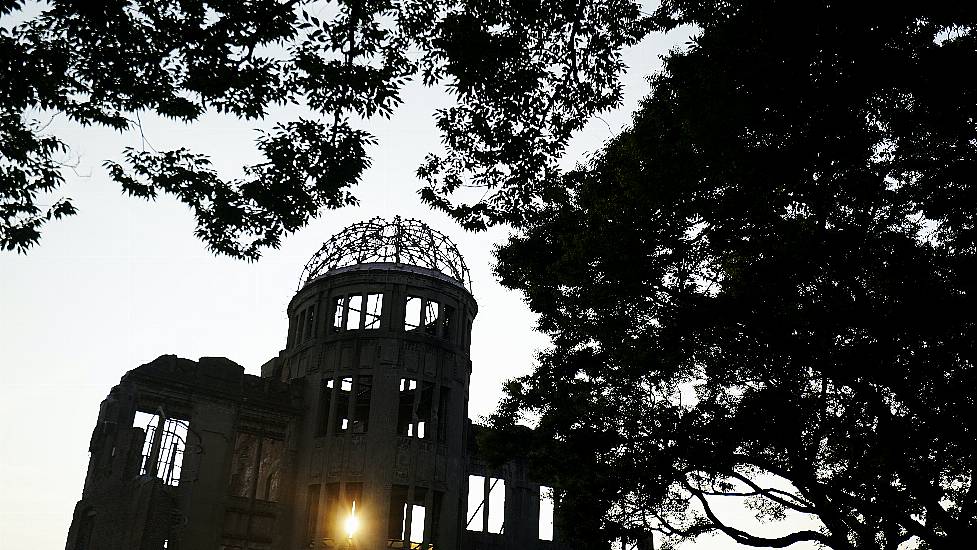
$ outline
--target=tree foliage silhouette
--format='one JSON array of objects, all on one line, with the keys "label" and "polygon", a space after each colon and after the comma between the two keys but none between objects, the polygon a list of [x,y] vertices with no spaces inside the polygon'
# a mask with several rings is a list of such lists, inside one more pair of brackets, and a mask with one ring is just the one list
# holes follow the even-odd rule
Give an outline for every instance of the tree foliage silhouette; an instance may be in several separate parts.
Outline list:
[{"label": "tree foliage silhouette", "polygon": [[[665,0],[653,16],[660,29],[695,26],[693,41],[668,55],[630,129],[618,136],[591,163],[565,176],[566,197],[553,201],[498,252],[497,272],[506,286],[523,292],[552,341],[532,374],[511,382],[494,423],[504,430],[528,412],[540,419],[533,452],[539,467],[566,489],[564,528],[584,539],[622,536],[635,541],[656,533],[659,541],[719,532],[752,547],[781,547],[803,541],[835,549],[894,548],[907,541],[919,548],[960,548],[977,541],[977,386],[977,276],[977,87],[970,74],[977,65],[977,10],[960,2],[895,3]],[[765,520],[808,515],[810,526],[781,531],[748,528],[716,510],[731,498],[744,500]]]},{"label": "tree foliage silhouette", "polygon": [[[196,233],[214,252],[252,259],[322,211],[355,203],[351,190],[370,162],[365,150],[376,140],[364,127],[372,117],[390,117],[401,103],[400,90],[413,77],[430,86],[447,86],[456,103],[435,113],[446,150],[430,154],[419,168],[422,199],[473,229],[504,221],[518,222],[532,210],[527,208],[557,182],[555,164],[571,134],[593,114],[620,102],[620,48],[637,41],[649,28],[633,0],[566,1],[392,0],[339,0],[330,3],[295,0],[122,0],[95,2],[53,0],[40,15],[0,32],[0,249],[24,251],[38,241],[44,222],[76,213],[69,198],[45,207],[40,204],[63,183],[61,156],[67,146],[40,121],[58,113],[77,123],[130,130],[142,111],[191,123],[209,110],[247,119],[264,118],[273,106],[290,103],[311,109],[313,116],[283,123],[256,139],[264,161],[244,168],[244,178],[229,180],[218,175],[207,156],[181,148],[169,151],[124,150],[122,158],[105,161],[108,173],[130,195],[150,199],[169,193],[192,208],[198,224]],[[16,16],[24,10],[22,0],[0,0],[0,16]],[[475,201],[465,202],[467,188],[476,188]]]}]

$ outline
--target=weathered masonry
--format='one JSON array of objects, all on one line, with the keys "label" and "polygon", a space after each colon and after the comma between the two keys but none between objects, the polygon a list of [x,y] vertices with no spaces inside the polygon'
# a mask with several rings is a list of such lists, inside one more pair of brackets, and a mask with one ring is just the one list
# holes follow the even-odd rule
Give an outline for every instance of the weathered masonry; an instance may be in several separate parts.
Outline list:
[{"label": "weathered masonry", "polygon": [[261,377],[245,374],[242,367],[225,358],[202,358],[196,362],[167,355],[129,371],[103,401],[90,444],[91,457],[82,497],[76,506],[66,550],[281,550],[355,548],[558,550],[567,546],[553,533],[554,491],[531,479],[523,460],[516,458],[494,468],[478,457],[475,431],[467,416],[472,364],[469,355],[471,331],[477,311],[466,266],[456,247],[443,235],[418,222],[397,219],[390,223],[377,219],[351,226],[325,243],[305,267],[300,288],[288,306],[289,327],[284,351],[261,367]]}]

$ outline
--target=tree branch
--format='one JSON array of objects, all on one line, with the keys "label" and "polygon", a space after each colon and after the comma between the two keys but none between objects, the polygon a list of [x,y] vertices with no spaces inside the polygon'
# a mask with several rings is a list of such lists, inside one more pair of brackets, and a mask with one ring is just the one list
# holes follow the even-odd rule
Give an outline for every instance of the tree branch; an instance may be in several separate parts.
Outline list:
[{"label": "tree branch", "polygon": [[831,547],[830,541],[824,534],[809,530],[801,530],[782,537],[769,538],[756,536],[731,526],[725,524],[715,515],[704,493],[699,489],[690,484],[687,479],[682,479],[681,483],[701,504],[704,512],[711,523],[719,530],[739,543],[754,547],[783,548],[799,542],[817,542]]}]

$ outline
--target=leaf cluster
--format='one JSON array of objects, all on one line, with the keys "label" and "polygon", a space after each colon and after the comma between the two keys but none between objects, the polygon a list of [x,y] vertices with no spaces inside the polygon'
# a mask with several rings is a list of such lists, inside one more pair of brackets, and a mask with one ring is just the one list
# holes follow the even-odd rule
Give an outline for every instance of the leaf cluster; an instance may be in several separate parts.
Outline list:
[{"label": "leaf cluster", "polygon": [[[554,184],[555,163],[571,134],[593,114],[620,102],[621,48],[640,39],[650,28],[633,0],[537,0],[533,2],[486,0],[341,0],[322,2],[303,0],[118,0],[96,3],[54,0],[33,19],[0,31],[0,133],[5,139],[0,183],[0,249],[24,251],[38,241],[45,220],[75,213],[69,199],[45,209],[38,203],[62,184],[60,156],[67,146],[34,120],[38,113],[60,115],[83,125],[102,125],[121,131],[140,129],[139,114],[146,111],[191,124],[209,110],[250,120],[265,118],[276,105],[294,104],[312,110],[315,116],[280,124],[256,139],[263,161],[244,168],[244,177],[230,180],[216,173],[208,156],[185,150],[130,149],[104,166],[128,194],[149,199],[166,192],[190,206],[197,220],[197,234],[215,252],[252,260],[325,210],[357,203],[350,191],[371,163],[366,150],[376,141],[365,127],[370,118],[391,116],[402,101],[400,91],[412,78],[420,77],[426,86],[446,86],[457,103],[436,114],[446,148],[428,156],[417,172],[423,181],[422,200],[448,212],[472,230],[507,221],[519,222],[537,197]],[[454,202],[454,193],[474,186],[485,192],[474,204]],[[19,0],[0,3],[0,15],[15,15],[25,8]]]}]

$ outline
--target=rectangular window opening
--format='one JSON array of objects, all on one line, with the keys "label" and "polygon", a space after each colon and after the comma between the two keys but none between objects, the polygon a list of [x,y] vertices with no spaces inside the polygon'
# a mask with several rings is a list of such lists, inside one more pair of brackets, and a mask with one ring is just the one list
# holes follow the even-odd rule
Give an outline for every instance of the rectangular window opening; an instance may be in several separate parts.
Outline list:
[{"label": "rectangular window opening", "polygon": [[443,307],[442,332],[442,337],[448,340],[452,340],[455,335],[455,309],[451,306],[445,304]]},{"label": "rectangular window opening", "polygon": [[351,530],[355,531],[358,520],[357,514],[362,510],[362,504],[363,482],[349,482],[344,485],[344,500],[342,510],[342,532],[344,536],[350,536]]},{"label": "rectangular window opening", "polygon": [[550,487],[540,486],[539,513],[539,540],[552,541],[554,530],[554,490]]},{"label": "rectangular window opening", "polygon": [[[414,486],[412,496],[407,486],[394,485],[391,496],[390,538],[392,542],[402,542],[397,548],[411,548],[418,549],[423,548],[422,543],[431,542],[431,536],[426,529],[426,523],[428,512],[426,506],[427,488]],[[432,523],[436,520],[432,516]]]},{"label": "rectangular window opening", "polygon": [[188,433],[188,421],[172,418],[166,418],[162,430],[158,430],[161,418],[160,414],[137,411],[132,426],[144,429],[145,437],[142,453],[142,459],[141,474],[150,474],[163,480],[166,485],[179,486]]},{"label": "rectangular window opening", "polygon": [[346,330],[355,330],[360,328],[363,299],[363,295],[354,295],[347,298],[347,309]]},{"label": "rectangular window opening", "polygon": [[372,394],[372,376],[366,375],[357,376],[353,423],[352,422],[353,433],[366,433],[368,429],[371,406]]},{"label": "rectangular window opening", "polygon": [[470,475],[469,478],[467,515],[466,529],[479,532],[483,531],[484,522],[485,478],[482,476]]},{"label": "rectangular window opening", "polygon": [[426,439],[429,435],[429,426],[433,415],[434,383],[430,382],[423,382],[418,402],[416,414],[414,415],[416,426],[414,432],[416,436],[421,439]]},{"label": "rectangular window opening", "polygon": [[397,435],[414,436],[414,430],[413,409],[417,384],[416,380],[402,378],[400,382],[397,424]]},{"label": "rectangular window opening", "polygon": [[441,305],[437,302],[432,300],[427,300],[425,304],[424,313],[424,332],[431,335],[438,335],[438,325],[440,314]]},{"label": "rectangular window opening", "polygon": [[426,515],[426,509],[423,505],[417,504],[412,504],[411,508],[409,541],[411,542],[420,543],[425,541],[424,530]]},{"label": "rectangular window opening", "polygon": [[490,480],[487,503],[487,532],[492,533],[500,534],[504,532],[505,509],[505,484],[504,480],[497,478],[491,478]]},{"label": "rectangular window opening", "polygon": [[307,510],[306,514],[307,520],[306,535],[306,539],[310,541],[315,540],[317,533],[319,510],[320,486],[317,484],[308,486],[307,501]]},{"label": "rectangular window opening", "polygon": [[316,304],[313,304],[308,307],[307,312],[305,339],[312,337],[316,331]]},{"label": "rectangular window opening", "polygon": [[333,314],[331,327],[330,328],[331,332],[339,332],[343,326],[344,304],[345,299],[342,297],[335,297],[332,301],[332,310]]},{"label": "rectangular window opening", "polygon": [[334,384],[334,379],[323,380],[320,394],[319,411],[319,420],[317,424],[317,435],[321,436],[326,435],[328,431],[330,411]]},{"label": "rectangular window opening", "polygon": [[342,525],[344,518],[342,518],[342,507],[340,501],[340,483],[327,483],[326,487],[322,518],[325,520],[324,531],[323,535],[327,538],[333,538],[339,536],[342,532]]},{"label": "rectangular window opening", "polygon": [[417,330],[422,323],[421,316],[421,298],[416,296],[408,296],[405,306],[405,331],[410,331]]},{"label": "rectangular window opening", "polygon": [[351,400],[353,379],[352,377],[345,377],[340,379],[335,392],[336,396],[336,408],[334,416],[334,433],[343,432],[347,431],[350,427],[349,409]]},{"label": "rectangular window opening", "polygon": [[375,330],[380,328],[381,317],[383,301],[383,294],[368,294],[366,297],[366,307],[364,311],[364,328],[366,329]]},{"label": "rectangular window opening", "polygon": [[409,487],[405,485],[401,485],[393,484],[391,491],[388,524],[388,539],[391,541],[404,541],[405,527],[408,521],[407,508]]}]

